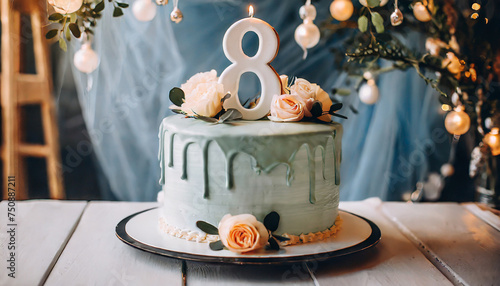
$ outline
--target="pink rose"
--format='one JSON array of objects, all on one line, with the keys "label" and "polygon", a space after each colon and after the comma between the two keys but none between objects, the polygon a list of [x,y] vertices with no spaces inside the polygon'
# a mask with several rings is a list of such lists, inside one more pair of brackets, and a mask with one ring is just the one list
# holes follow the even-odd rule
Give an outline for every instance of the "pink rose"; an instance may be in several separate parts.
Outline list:
[{"label": "pink rose", "polygon": [[283,122],[300,121],[304,117],[305,111],[305,104],[301,98],[296,95],[291,95],[286,94],[282,95],[275,95],[272,100],[270,109],[271,115],[267,117],[273,121],[279,122]]},{"label": "pink rose", "polygon": [[[333,103],[330,98],[327,92],[326,92],[319,86],[317,84],[311,83],[306,80],[301,78],[297,78],[294,83],[290,88],[290,93],[298,95],[304,101],[306,105],[305,114],[306,117],[313,117],[310,111],[313,105],[314,101],[321,101],[323,113],[328,112],[330,108]],[[326,114],[317,118],[323,121],[330,122],[331,120],[331,115]]]},{"label": "pink rose", "polygon": [[231,251],[239,253],[243,253],[259,249],[267,244],[269,237],[268,229],[251,214],[244,214],[233,216],[227,213],[221,220],[218,227],[219,231],[219,237],[223,244]]}]

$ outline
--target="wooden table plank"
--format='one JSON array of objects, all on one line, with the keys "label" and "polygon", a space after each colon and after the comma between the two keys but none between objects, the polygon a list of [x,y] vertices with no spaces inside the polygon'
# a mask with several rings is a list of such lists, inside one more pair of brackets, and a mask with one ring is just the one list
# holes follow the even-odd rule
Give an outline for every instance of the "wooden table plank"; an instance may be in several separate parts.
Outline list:
[{"label": "wooden table plank", "polygon": [[362,216],[371,220],[381,229],[382,238],[377,246],[366,251],[344,257],[328,262],[312,264],[310,267],[319,285],[451,285],[450,281],[431,264],[418,249],[397,230],[390,221],[383,217],[379,209],[382,202],[373,199],[360,202],[341,202],[340,208]]},{"label": "wooden table plank", "polygon": [[35,200],[33,201],[20,201],[16,202],[16,218],[15,223],[17,223],[15,240],[16,262],[16,270],[15,279],[8,277],[7,262],[10,252],[7,247],[10,240],[10,235],[5,232],[12,227],[7,226],[7,211],[8,201],[2,201],[0,204],[0,223],[2,231],[0,233],[0,257],[2,268],[0,279],[0,285],[37,285],[42,284],[45,280],[74,230],[87,203],[80,201],[61,201]]},{"label": "wooden table plank", "polygon": [[115,235],[115,227],[120,220],[133,213],[156,206],[157,203],[102,202],[101,202],[90,202],[78,226],[47,280],[46,285],[181,285],[181,262],[176,260],[144,252],[131,247],[120,241]]},{"label": "wooden table plank", "polygon": [[465,284],[476,285],[498,285],[500,278],[500,232],[477,217],[460,205],[453,203],[447,203],[417,204],[409,205],[394,203],[385,203],[384,208],[385,212],[398,224],[402,226],[402,230],[407,231],[409,236],[414,238],[414,242],[419,244],[421,249],[429,252],[430,256],[436,256],[436,266],[441,268],[444,274],[448,271],[451,275],[457,275],[457,281]]}]

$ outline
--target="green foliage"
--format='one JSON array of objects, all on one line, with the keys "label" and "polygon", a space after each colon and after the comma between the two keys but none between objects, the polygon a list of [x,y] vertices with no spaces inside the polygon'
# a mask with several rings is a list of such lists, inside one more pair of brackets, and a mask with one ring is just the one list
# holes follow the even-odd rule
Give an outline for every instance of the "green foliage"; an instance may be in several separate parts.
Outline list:
[{"label": "green foliage", "polygon": [[267,248],[269,250],[276,250],[276,251],[280,249],[280,247],[276,240],[276,239],[271,236],[268,240],[269,244]]},{"label": "green foliage", "polygon": [[47,40],[48,39],[51,39],[55,37],[57,35],[59,31],[57,29],[53,29],[49,31],[48,31],[45,36]]},{"label": "green foliage", "polygon": [[314,101],[311,108],[310,113],[311,111],[312,116],[316,118],[321,116],[323,112],[322,107],[322,103],[319,101]]},{"label": "green foliage", "polygon": [[218,123],[224,123],[225,121],[229,121],[234,120],[241,119],[243,116],[240,111],[239,111],[236,109],[228,109],[226,112],[221,115],[218,121]]},{"label": "green foliage", "polygon": [[358,29],[363,33],[367,31],[368,25],[368,21],[367,17],[363,15],[364,16],[359,17],[358,20]]},{"label": "green foliage", "polygon": [[58,22],[64,18],[64,16],[62,14],[58,13],[54,13],[50,15],[48,19],[53,22]]},{"label": "green foliage", "polygon": [[197,227],[201,230],[208,234],[214,235],[218,235],[219,233],[218,228],[204,221],[197,221],[196,224]]},{"label": "green foliage", "polygon": [[64,38],[60,37],[59,40],[59,46],[61,49],[62,50],[66,52],[67,50],[67,44]]},{"label": "green foliage", "polygon": [[180,107],[184,102],[185,95],[183,90],[177,87],[175,87],[171,89],[169,93],[169,98],[172,103],[177,106]]},{"label": "green foliage", "polygon": [[75,38],[80,38],[81,34],[80,29],[77,24],[73,23],[70,23],[68,26],[69,29]]},{"label": "green foliage", "polygon": [[381,0],[368,0],[366,1],[369,7],[371,8],[378,7],[380,4]]},{"label": "green foliage", "polygon": [[121,7],[122,8],[128,8],[129,6],[130,5],[126,3],[116,2],[117,6]]},{"label": "green foliage", "polygon": [[113,13],[113,17],[119,17],[123,15],[123,13],[122,9],[116,6],[114,9]]},{"label": "green foliage", "polygon": [[99,2],[94,8],[93,11],[94,13],[98,13],[104,10],[105,6],[105,1],[103,1]]},{"label": "green foliage", "polygon": [[377,33],[383,33],[384,31],[384,21],[381,15],[377,12],[371,12],[371,19],[373,24],[375,28]]},{"label": "green foliage", "polygon": [[280,217],[278,213],[274,211],[272,211],[265,217],[263,222],[265,227],[270,231],[272,232],[276,231],[279,225]]},{"label": "green foliage", "polygon": [[219,241],[211,242],[209,245],[210,249],[214,251],[219,251],[224,249],[224,245],[223,245],[222,241],[218,240]]}]

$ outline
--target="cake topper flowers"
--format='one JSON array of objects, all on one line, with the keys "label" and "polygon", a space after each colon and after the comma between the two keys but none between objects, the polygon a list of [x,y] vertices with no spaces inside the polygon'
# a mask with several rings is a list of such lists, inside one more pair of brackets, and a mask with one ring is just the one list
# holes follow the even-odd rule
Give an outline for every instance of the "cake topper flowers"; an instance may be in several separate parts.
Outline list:
[{"label": "cake topper flowers", "polygon": [[278,241],[286,241],[290,239],[272,233],[278,228],[280,218],[278,214],[273,211],[266,216],[263,223],[258,221],[254,215],[248,214],[242,214],[233,216],[229,214],[224,215],[219,223],[218,228],[204,221],[197,221],[197,227],[208,234],[215,235],[219,235],[220,240],[210,243],[211,250],[220,250],[225,249],[242,254],[257,250],[265,247],[271,250],[280,250]]}]

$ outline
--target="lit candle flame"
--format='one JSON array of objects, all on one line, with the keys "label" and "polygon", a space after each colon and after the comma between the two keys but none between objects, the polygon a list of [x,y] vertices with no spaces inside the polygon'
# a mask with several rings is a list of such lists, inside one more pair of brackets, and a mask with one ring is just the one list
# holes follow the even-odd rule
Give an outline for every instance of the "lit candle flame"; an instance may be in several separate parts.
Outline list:
[{"label": "lit candle flame", "polygon": [[254,15],[254,9],[252,5],[250,5],[248,9],[249,13],[249,17],[253,17]]}]

